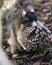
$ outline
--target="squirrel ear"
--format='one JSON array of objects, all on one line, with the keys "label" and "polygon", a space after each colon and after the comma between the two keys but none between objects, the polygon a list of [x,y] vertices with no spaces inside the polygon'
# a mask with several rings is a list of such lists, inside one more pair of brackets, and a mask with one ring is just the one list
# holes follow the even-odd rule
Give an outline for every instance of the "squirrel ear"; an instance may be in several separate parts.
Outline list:
[{"label": "squirrel ear", "polygon": [[26,11],[24,9],[22,12],[22,16],[23,18],[26,14]]}]

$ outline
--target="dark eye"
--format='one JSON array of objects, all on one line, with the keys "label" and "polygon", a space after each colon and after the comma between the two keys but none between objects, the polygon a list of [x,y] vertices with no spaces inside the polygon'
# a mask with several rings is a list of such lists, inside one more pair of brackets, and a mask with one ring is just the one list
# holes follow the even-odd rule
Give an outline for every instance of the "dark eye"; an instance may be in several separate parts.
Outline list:
[{"label": "dark eye", "polygon": [[17,8],[16,7],[13,11],[13,12],[17,12]]},{"label": "dark eye", "polygon": [[17,10],[13,11],[16,12],[17,12]]}]

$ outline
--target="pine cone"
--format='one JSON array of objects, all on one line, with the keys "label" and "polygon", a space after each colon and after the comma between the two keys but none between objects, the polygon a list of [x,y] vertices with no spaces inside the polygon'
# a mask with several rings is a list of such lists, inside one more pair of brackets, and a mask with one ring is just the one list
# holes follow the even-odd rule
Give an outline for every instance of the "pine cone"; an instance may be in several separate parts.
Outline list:
[{"label": "pine cone", "polygon": [[46,44],[49,44],[49,38],[47,34],[45,33],[47,32],[45,32],[37,26],[35,27],[26,27],[22,32],[22,29],[18,31],[17,35],[17,39],[19,43],[23,48],[24,50],[28,52],[35,51],[36,50],[38,46],[42,49],[43,49],[42,46],[46,46]]}]

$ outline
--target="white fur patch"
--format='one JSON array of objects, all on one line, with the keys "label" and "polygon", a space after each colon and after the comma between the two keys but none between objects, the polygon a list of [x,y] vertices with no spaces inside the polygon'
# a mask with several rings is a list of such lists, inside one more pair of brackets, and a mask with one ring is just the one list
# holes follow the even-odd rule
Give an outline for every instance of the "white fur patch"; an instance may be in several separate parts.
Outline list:
[{"label": "white fur patch", "polygon": [[34,9],[31,9],[31,12],[34,12]]},{"label": "white fur patch", "polygon": [[26,11],[23,10],[22,15],[23,16],[27,15],[26,14]]},{"label": "white fur patch", "polygon": [[37,25],[36,21],[33,21],[32,24],[32,26],[37,26]]}]

